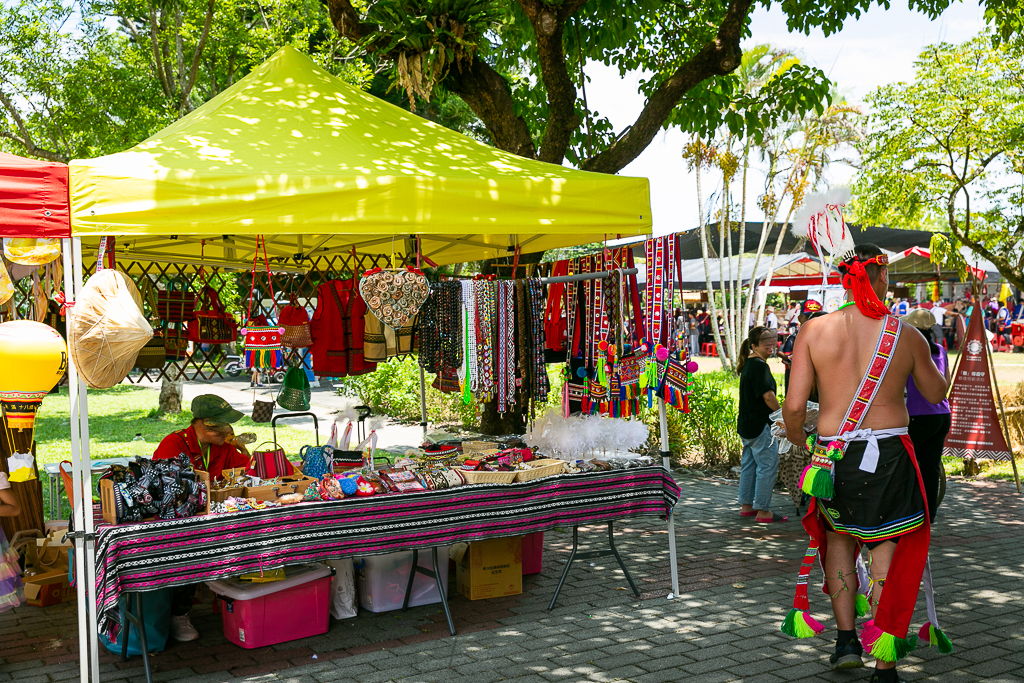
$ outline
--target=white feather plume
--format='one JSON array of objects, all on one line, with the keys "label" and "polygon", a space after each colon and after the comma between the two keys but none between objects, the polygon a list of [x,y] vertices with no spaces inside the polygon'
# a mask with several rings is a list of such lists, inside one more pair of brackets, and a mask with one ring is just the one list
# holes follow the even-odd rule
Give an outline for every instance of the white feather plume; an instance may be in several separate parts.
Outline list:
[{"label": "white feather plume", "polygon": [[591,454],[595,451],[608,451],[631,450],[645,446],[650,430],[641,420],[611,419],[598,416],[572,416],[566,419],[558,410],[550,410],[538,418],[524,437],[524,441],[531,447],[567,460]]},{"label": "white feather plume", "polygon": [[[809,237],[813,218],[820,215],[824,216],[831,205],[837,206],[841,209],[850,201],[851,193],[848,187],[835,187],[824,193],[811,193],[806,197],[802,206],[796,213],[791,230],[794,236],[802,238]],[[830,239],[818,239],[823,249],[829,249]],[[834,235],[830,243],[838,245],[840,241],[838,235]],[[830,220],[828,225],[839,225],[835,220]],[[818,221],[819,230],[823,229],[823,221]],[[838,255],[839,251],[832,251],[832,255]]]}]

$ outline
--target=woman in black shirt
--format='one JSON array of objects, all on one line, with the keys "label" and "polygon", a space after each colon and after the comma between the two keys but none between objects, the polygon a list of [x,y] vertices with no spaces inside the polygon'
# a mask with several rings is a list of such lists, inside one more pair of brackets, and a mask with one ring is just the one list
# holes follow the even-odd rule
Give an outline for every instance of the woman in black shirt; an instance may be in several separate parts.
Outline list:
[{"label": "woman in black shirt", "polygon": [[737,371],[740,376],[739,406],[737,429],[743,445],[738,501],[741,505],[740,516],[755,516],[755,521],[762,523],[783,522],[789,518],[771,512],[770,504],[779,464],[779,454],[770,434],[770,414],[780,407],[776,394],[777,386],[766,360],[777,351],[777,333],[773,330],[758,326],[751,329],[741,346]]}]

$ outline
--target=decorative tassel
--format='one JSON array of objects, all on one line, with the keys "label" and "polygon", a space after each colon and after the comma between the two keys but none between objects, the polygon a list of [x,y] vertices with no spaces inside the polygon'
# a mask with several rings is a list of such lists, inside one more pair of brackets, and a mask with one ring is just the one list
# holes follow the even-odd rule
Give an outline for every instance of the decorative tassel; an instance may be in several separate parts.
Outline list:
[{"label": "decorative tassel", "polygon": [[802,472],[800,483],[802,491],[807,494],[818,498],[829,499],[833,497],[835,492],[831,472],[811,464]]},{"label": "decorative tassel", "polygon": [[918,633],[919,641],[923,641],[925,646],[930,645],[937,646],[939,652],[943,654],[949,654],[953,652],[953,646],[949,638],[943,633],[941,629],[931,624],[931,622],[926,622],[921,628]]},{"label": "decorative tassel", "polygon": [[889,662],[895,662],[904,657],[915,649],[918,638],[914,636],[904,639],[882,631],[872,620],[865,623],[861,636],[861,642],[867,652],[877,659]]},{"label": "decorative tassel", "polygon": [[870,604],[868,599],[863,593],[858,593],[855,600],[855,604],[857,615],[861,617],[868,615],[871,610]]},{"label": "decorative tassel", "polygon": [[787,615],[781,627],[782,632],[793,637],[802,638],[810,638],[820,634],[824,631],[824,627],[812,617],[808,611],[792,608]]}]

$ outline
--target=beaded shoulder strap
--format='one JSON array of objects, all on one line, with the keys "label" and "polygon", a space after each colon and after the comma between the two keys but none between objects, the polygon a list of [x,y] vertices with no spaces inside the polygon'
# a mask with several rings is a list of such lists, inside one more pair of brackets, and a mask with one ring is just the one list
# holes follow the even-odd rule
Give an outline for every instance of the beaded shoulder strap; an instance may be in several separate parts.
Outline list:
[{"label": "beaded shoulder strap", "polygon": [[858,388],[857,392],[846,413],[839,434],[841,435],[858,429],[869,409],[882,383],[890,365],[902,328],[902,322],[897,318],[890,315],[885,317],[882,330],[876,343],[876,348]]}]

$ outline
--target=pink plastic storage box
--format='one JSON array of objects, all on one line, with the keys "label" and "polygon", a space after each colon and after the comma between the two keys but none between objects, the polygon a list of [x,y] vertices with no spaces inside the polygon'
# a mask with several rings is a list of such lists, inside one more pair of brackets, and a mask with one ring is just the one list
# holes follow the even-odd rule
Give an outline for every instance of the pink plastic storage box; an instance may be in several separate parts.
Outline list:
[{"label": "pink plastic storage box", "polygon": [[531,534],[525,535],[522,539],[522,576],[540,573],[542,570],[542,560],[544,532],[536,532]]},{"label": "pink plastic storage box", "polygon": [[244,648],[253,649],[326,633],[329,626],[329,610],[332,569],[324,564],[311,564],[285,567],[286,579],[267,583],[249,583],[235,578],[213,581],[207,584],[223,603],[221,610],[225,638]]},{"label": "pink plastic storage box", "polygon": [[[361,607],[376,613],[401,609],[412,565],[412,550],[375,556],[357,557],[353,560],[357,574],[357,590]],[[417,573],[413,586],[409,603],[410,607],[437,603],[441,601],[435,580],[423,574]],[[447,596],[450,546],[438,547],[438,561],[443,585]],[[418,552],[418,566],[433,570],[432,552],[430,548],[421,548]]]}]

